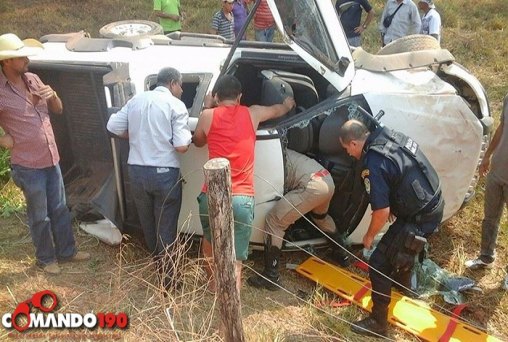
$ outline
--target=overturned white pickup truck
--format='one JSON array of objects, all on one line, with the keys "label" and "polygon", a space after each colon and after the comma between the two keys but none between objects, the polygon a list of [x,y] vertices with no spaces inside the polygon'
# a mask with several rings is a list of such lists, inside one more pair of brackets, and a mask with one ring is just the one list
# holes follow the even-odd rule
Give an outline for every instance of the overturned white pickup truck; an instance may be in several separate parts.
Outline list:
[{"label": "overturned white pickup truck", "polygon": [[[263,243],[264,215],[282,195],[284,179],[284,149],[288,147],[316,159],[330,171],[335,181],[336,188],[329,212],[350,243],[360,243],[368,223],[368,200],[359,176],[359,166],[340,146],[337,133],[342,123],[362,110],[373,116],[383,110],[381,122],[410,136],[417,141],[439,174],[446,203],[444,220],[455,214],[474,192],[476,168],[487,146],[492,124],[486,94],[477,79],[455,61],[453,56],[435,43],[428,45],[430,37],[410,36],[387,46],[376,56],[359,49],[350,49],[331,2],[312,0],[268,0],[285,44],[225,40],[218,36],[184,33],[174,33],[167,36],[155,35],[149,23],[147,33],[128,35],[133,31],[142,31],[146,24],[139,22],[108,25],[109,38],[89,38],[84,33],[47,35],[41,38],[45,48],[43,53],[33,58],[30,68],[59,93],[64,105],[64,116],[52,117],[70,207],[80,217],[92,211],[99,213],[125,230],[138,228],[138,220],[126,173],[128,142],[110,138],[105,128],[109,115],[125,104],[133,94],[154,88],[157,73],[162,67],[173,66],[183,74],[183,99],[190,114],[190,126],[194,129],[206,93],[210,91],[221,73],[235,75],[243,84],[243,105],[268,105],[282,101],[285,96],[293,94],[298,108],[278,120],[263,124],[258,131],[256,149],[255,181],[256,195],[255,226],[251,240],[254,245]],[[182,170],[184,181],[180,228],[182,232],[201,234],[196,198],[203,182],[202,166],[207,159],[207,149],[192,147],[183,157]],[[288,232],[288,239],[296,244],[317,244],[326,242],[302,221]]]}]

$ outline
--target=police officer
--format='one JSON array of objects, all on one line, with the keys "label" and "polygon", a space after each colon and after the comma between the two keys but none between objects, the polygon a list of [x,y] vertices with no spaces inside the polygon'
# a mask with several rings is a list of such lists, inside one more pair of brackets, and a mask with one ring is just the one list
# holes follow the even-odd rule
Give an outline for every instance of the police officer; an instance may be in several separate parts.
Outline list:
[{"label": "police officer", "polygon": [[415,141],[403,134],[378,125],[371,133],[365,124],[357,120],[348,120],[340,129],[339,135],[341,143],[349,155],[363,162],[363,170],[361,174],[373,211],[368,230],[363,238],[363,244],[366,249],[371,249],[374,238],[390,218],[396,218],[382,238],[370,258],[369,276],[372,284],[372,312],[369,317],[355,323],[351,328],[354,332],[365,335],[385,335],[387,328],[387,317],[392,285],[392,277],[405,286],[409,286],[410,274],[417,255],[422,252],[428,236],[434,232],[442,219],[444,206],[437,174]]}]

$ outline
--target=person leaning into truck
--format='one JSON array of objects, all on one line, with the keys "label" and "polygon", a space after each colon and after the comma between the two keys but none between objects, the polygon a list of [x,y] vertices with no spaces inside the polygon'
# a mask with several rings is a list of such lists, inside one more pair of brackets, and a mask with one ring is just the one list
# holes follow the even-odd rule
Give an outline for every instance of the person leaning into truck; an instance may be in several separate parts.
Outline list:
[{"label": "person leaning into truck", "polygon": [[315,160],[307,156],[287,148],[286,155],[286,167],[284,186],[286,191],[283,198],[279,199],[275,205],[268,213],[265,220],[264,257],[264,268],[260,275],[252,275],[247,281],[249,285],[258,288],[265,288],[269,290],[277,290],[280,286],[279,262],[284,235],[289,226],[305,214],[309,213],[310,218],[317,227],[333,239],[337,234],[337,229],[334,220],[328,213],[329,205],[334,193],[335,187],[333,179],[329,171]]},{"label": "person leaning into truck", "polygon": [[131,189],[147,247],[154,259],[162,285],[167,290],[178,285],[174,267],[175,242],[177,235],[177,226],[182,200],[182,190],[179,154],[186,152],[191,142],[191,134],[188,124],[188,112],[185,104],[180,100],[182,93],[182,77],[179,71],[169,66],[160,70],[157,76],[157,88],[137,94],[125,104],[121,110],[110,117],[106,128],[115,135],[129,139],[128,171]]},{"label": "person leaning into truck", "polygon": [[[254,154],[257,128],[261,122],[283,116],[296,106],[293,97],[286,97],[282,104],[275,104],[271,106],[254,105],[247,107],[240,104],[240,100],[242,96],[241,84],[235,76],[225,75],[218,79],[214,88],[214,92],[218,107],[212,108],[211,96],[208,96],[205,108],[199,118],[193,137],[194,143],[198,148],[208,144],[209,159],[218,158],[225,158],[229,160],[231,168],[232,196],[233,215],[235,223],[234,228],[234,238],[236,261],[235,270],[238,292],[241,287],[241,281],[242,261],[247,259],[254,215]],[[208,215],[207,188],[205,183],[198,198],[200,217],[203,230],[203,253],[207,261],[206,270],[210,277],[210,290],[214,290],[215,286],[211,262],[212,257],[211,233]]]},{"label": "person leaning into truck", "polygon": [[372,285],[372,298],[373,304],[370,316],[353,324],[351,328],[354,332],[365,335],[386,335],[388,309],[391,293],[392,277],[408,289],[411,271],[417,255],[423,251],[426,240],[437,228],[443,217],[444,201],[442,197],[438,175],[415,141],[401,133],[389,129],[380,125],[371,133],[363,122],[356,120],[348,120],[339,130],[340,142],[349,155],[363,163],[362,179],[373,211],[369,227],[363,238],[363,244],[366,249],[371,249],[375,237],[391,217],[396,218],[382,238],[369,259],[369,275]]}]

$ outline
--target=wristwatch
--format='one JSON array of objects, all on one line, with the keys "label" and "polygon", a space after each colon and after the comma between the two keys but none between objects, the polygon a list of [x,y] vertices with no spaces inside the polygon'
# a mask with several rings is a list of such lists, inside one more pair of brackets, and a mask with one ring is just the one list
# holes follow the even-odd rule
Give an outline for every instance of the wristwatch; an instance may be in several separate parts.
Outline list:
[{"label": "wristwatch", "polygon": [[367,27],[365,24],[363,25],[362,26],[364,30],[368,28]]}]

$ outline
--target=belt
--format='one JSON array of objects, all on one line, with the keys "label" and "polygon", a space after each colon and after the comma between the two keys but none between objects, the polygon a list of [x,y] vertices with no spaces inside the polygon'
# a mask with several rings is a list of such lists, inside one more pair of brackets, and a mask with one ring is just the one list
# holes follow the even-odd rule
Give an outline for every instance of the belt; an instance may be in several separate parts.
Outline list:
[{"label": "belt", "polygon": [[444,205],[444,201],[442,197],[440,197],[436,204],[432,207],[430,211],[426,213],[420,213],[416,215],[415,216],[415,223],[418,223],[416,224],[431,222],[435,220],[437,211],[445,206]]}]

